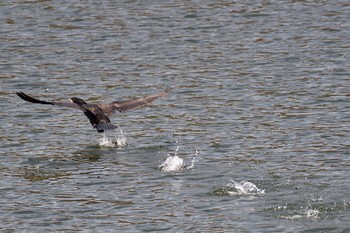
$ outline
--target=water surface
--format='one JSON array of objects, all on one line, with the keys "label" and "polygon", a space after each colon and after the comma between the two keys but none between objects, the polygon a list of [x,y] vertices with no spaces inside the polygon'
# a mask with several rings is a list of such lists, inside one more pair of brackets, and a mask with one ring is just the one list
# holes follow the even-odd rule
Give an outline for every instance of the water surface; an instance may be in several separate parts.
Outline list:
[{"label": "water surface", "polygon": [[[350,80],[349,45],[350,31],[349,4],[345,1],[227,1],[28,1],[19,0],[0,2],[0,123],[1,127],[0,200],[1,232],[142,232],[147,231],[194,232],[350,232],[349,165],[350,112],[349,101]],[[121,126],[128,145],[110,147],[98,145],[102,135],[95,132],[82,113],[56,107],[26,103],[15,95],[15,91],[23,91],[38,98],[61,101],[76,96],[91,102],[108,102],[146,95],[160,91],[167,86],[175,87],[171,94],[157,101],[156,105],[111,117],[112,122]],[[159,168],[170,156],[177,156],[183,160],[183,169],[169,171]],[[108,134],[109,139],[119,135],[118,131]],[[240,190],[244,184],[253,185],[247,190]]]}]

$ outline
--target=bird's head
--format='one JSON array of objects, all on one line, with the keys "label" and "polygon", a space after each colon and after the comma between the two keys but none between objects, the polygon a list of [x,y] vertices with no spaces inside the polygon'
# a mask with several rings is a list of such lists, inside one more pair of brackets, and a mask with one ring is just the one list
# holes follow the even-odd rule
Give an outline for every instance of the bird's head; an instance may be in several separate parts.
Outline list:
[{"label": "bird's head", "polygon": [[74,97],[70,98],[70,100],[71,102],[79,105],[86,104],[86,102],[85,101],[81,99],[76,97]]}]

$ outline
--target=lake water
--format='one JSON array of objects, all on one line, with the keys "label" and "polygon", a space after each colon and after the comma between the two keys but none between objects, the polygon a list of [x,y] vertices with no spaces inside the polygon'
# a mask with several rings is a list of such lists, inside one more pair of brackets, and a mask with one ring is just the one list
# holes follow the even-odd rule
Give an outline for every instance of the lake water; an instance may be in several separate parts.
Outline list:
[{"label": "lake water", "polygon": [[[0,5],[0,123],[1,127],[0,146],[0,232],[304,232],[350,232],[350,23],[350,5],[348,1],[303,1],[281,0],[226,1],[151,1],[1,0]],[[148,107],[112,116],[111,121],[120,126],[119,130],[102,135],[95,131],[81,112],[57,107],[24,102],[15,95],[15,91],[22,91],[40,99],[64,101],[75,95],[89,102],[110,102],[159,92],[169,86],[174,87],[173,92]]]}]

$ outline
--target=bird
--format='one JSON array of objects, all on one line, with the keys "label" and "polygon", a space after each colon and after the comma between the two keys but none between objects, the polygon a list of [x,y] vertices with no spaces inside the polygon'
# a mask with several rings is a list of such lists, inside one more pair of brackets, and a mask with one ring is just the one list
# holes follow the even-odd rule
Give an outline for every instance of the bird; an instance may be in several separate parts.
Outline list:
[{"label": "bird", "polygon": [[94,129],[95,129],[100,133],[105,132],[105,130],[112,130],[118,128],[118,127],[110,122],[109,116],[117,112],[124,112],[135,109],[143,107],[149,104],[158,98],[162,97],[172,91],[172,88],[167,88],[162,92],[146,96],[140,98],[136,98],[122,101],[115,101],[111,103],[102,103],[98,104],[90,103],[85,102],[84,100],[77,97],[69,98],[70,102],[58,102],[52,101],[52,102],[40,100],[30,96],[21,91],[15,93],[20,97],[20,98],[28,102],[39,104],[52,105],[63,107],[71,108],[81,110],[89,120]]}]

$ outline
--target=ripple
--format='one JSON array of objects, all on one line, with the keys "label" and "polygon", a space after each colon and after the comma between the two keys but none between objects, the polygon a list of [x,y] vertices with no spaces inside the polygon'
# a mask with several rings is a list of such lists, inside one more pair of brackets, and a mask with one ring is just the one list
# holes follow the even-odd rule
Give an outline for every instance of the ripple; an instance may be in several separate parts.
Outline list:
[{"label": "ripple", "polygon": [[[349,210],[349,69],[349,1],[218,1],[122,1],[85,1],[3,0],[0,5],[0,43],[2,47],[0,58],[0,123],[1,127],[0,200],[2,223],[0,231],[27,232],[70,232],[82,229],[91,232],[137,232],[167,229],[172,232],[229,232],[233,229],[240,232],[349,232]],[[74,112],[23,103],[15,95],[16,91],[28,91],[52,100],[60,100],[75,96],[92,101],[113,101],[135,96],[161,86],[176,86],[173,93],[153,106],[114,116],[113,122],[126,126],[127,138],[119,131],[108,132],[104,137],[89,127],[86,117]],[[227,181],[227,177],[238,177],[233,181]],[[323,198],[307,198],[311,195]]]}]

